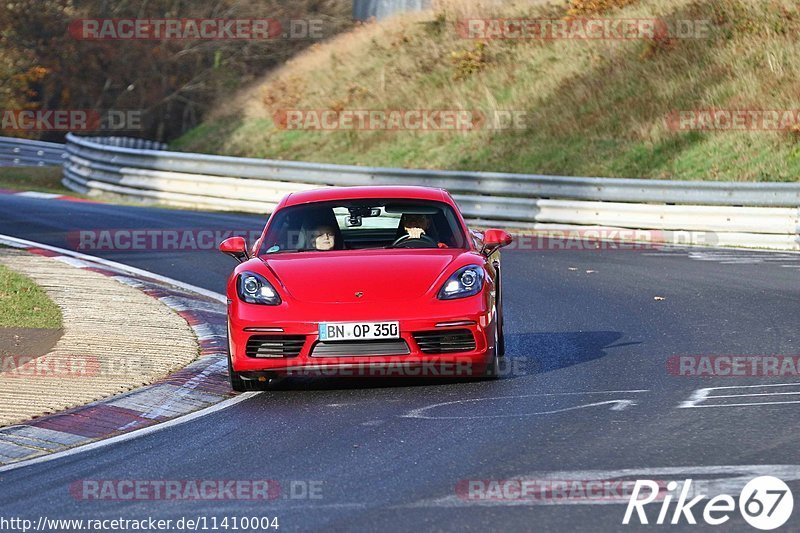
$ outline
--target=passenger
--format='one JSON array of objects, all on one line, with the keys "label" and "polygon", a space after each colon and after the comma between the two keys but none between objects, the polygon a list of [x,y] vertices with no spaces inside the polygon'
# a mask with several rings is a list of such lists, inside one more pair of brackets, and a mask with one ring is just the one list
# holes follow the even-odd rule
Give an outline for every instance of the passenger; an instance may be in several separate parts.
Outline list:
[{"label": "passenger", "polygon": [[320,251],[329,251],[334,249],[336,245],[336,231],[331,225],[320,225],[310,232],[310,240],[315,250]]}]

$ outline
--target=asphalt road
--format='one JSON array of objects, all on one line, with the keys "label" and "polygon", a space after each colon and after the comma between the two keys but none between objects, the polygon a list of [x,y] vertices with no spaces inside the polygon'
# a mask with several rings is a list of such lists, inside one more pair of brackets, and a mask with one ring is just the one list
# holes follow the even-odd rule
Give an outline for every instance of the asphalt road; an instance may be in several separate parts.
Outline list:
[{"label": "asphalt road", "polygon": [[[580,480],[621,476],[603,471],[627,470],[628,479],[719,479],[768,473],[778,474],[800,496],[800,461],[795,457],[800,411],[792,402],[800,397],[800,380],[795,377],[682,377],[669,374],[666,362],[670,356],[800,354],[800,255],[670,249],[666,250],[509,251],[503,254],[508,374],[497,382],[378,381],[329,379],[290,381],[223,411],[137,439],[81,454],[0,474],[0,517],[97,518],[159,518],[249,516],[279,516],[281,530],[403,530],[618,531],[640,527],[621,525],[626,505],[599,501],[561,501],[559,506],[517,501],[472,502],[456,489],[471,480],[541,479]],[[69,248],[68,232],[81,229],[260,229],[266,218],[63,202],[0,195],[0,233]],[[297,497],[268,501],[85,501],[71,496],[69,485],[82,480],[275,480],[297,489]],[[186,252],[99,252],[95,254],[220,292],[234,262],[213,250]],[[781,384],[777,387],[726,389],[710,393],[733,398],[691,401],[697,389]],[[724,530],[755,531],[735,512]],[[796,509],[787,527],[800,530],[800,510]],[[303,498],[302,489],[310,483],[320,498]],[[651,522],[657,519],[658,503],[647,507]],[[698,529],[681,520],[681,529]],[[726,406],[746,402],[762,405]]]}]

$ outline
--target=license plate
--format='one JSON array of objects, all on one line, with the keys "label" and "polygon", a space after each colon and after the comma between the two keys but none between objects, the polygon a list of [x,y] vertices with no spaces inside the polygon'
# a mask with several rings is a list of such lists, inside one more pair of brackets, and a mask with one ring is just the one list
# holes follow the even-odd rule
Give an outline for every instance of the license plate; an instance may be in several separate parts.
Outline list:
[{"label": "license plate", "polygon": [[399,322],[360,322],[356,323],[319,323],[319,336],[321,341],[367,340],[386,339],[396,339],[400,337],[399,326]]}]

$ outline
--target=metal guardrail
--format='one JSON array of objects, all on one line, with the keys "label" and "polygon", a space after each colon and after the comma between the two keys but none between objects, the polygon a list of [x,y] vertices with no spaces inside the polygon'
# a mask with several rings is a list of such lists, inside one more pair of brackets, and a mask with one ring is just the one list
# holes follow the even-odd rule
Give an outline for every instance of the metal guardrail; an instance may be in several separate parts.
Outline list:
[{"label": "metal guardrail", "polygon": [[45,166],[62,165],[67,157],[65,146],[62,144],[8,137],[0,137],[0,167],[5,166]]},{"label": "metal guardrail", "polygon": [[396,14],[411,11],[419,11],[431,8],[431,0],[354,0],[353,5],[353,16],[354,20],[365,21],[374,18],[380,20]]},{"label": "metal guardrail", "polygon": [[800,183],[736,183],[565,177],[498,173],[395,169],[237,158],[128,147],[120,138],[87,138],[68,135],[67,149],[69,156],[64,168],[64,184],[71,189],[88,194],[101,192],[195,208],[210,208],[267,213],[286,193],[323,186],[380,185],[421,185],[445,188],[451,192],[468,219],[488,225],[535,229],[596,226],[715,234],[712,240],[705,234],[696,239],[708,244],[800,250],[799,225]]},{"label": "metal guardrail", "polygon": [[145,139],[113,136],[108,136],[106,137],[101,137],[103,145],[142,150],[157,150],[164,151],[168,149],[168,145],[164,143]]}]

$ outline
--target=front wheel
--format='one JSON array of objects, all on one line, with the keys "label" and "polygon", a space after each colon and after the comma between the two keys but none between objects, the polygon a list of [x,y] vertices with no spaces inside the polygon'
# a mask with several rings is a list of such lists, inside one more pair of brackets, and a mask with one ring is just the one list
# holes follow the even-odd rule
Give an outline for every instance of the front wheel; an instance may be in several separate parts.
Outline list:
[{"label": "front wheel", "polygon": [[500,270],[499,263],[495,263],[495,267],[498,273],[497,278],[497,291],[496,306],[495,308],[497,312],[496,318],[499,330],[499,344],[498,353],[501,358],[505,356],[506,349],[505,344],[503,309],[502,286],[502,279],[500,275]]},{"label": "front wheel", "polygon": [[248,389],[248,382],[241,378],[239,373],[233,370],[231,358],[230,354],[228,354],[228,369],[230,384],[232,389],[237,392],[246,392]]},{"label": "front wheel", "polygon": [[500,357],[504,357],[506,350],[505,345],[504,322],[502,315],[502,307],[498,314],[498,327],[500,331],[499,336],[498,353]]},{"label": "front wheel", "polygon": [[487,380],[494,380],[499,378],[500,370],[500,351],[501,347],[500,342],[500,333],[499,335],[500,324],[496,321],[494,329],[494,333],[493,346],[491,356],[491,361],[486,366],[486,368],[482,377]]},{"label": "front wheel", "polygon": [[241,378],[240,374],[234,371],[232,365],[232,357],[230,348],[231,344],[230,345],[229,331],[226,337],[226,342],[227,362],[230,385],[233,391],[238,392],[244,392],[248,391],[248,382]]}]

